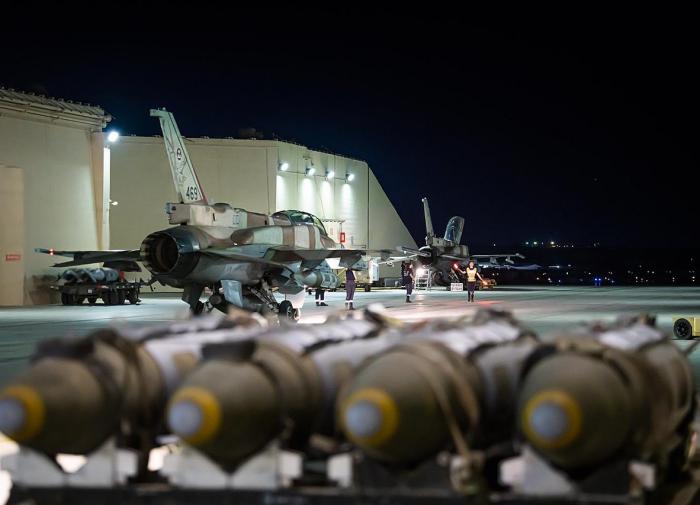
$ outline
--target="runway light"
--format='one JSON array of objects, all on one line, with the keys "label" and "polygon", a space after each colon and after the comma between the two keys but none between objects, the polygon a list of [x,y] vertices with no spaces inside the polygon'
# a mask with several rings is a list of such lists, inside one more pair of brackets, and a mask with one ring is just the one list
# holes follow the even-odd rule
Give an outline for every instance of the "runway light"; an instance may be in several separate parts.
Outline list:
[{"label": "runway light", "polygon": [[287,171],[289,168],[289,163],[287,162],[280,162],[279,165],[279,170],[285,172],[283,171]]},{"label": "runway light", "polygon": [[355,176],[355,175],[351,173],[347,173],[346,176],[346,182],[352,182],[354,180]]},{"label": "runway light", "polygon": [[120,135],[116,130],[112,130],[108,133],[107,138],[108,142],[113,143],[114,143],[119,139]]}]

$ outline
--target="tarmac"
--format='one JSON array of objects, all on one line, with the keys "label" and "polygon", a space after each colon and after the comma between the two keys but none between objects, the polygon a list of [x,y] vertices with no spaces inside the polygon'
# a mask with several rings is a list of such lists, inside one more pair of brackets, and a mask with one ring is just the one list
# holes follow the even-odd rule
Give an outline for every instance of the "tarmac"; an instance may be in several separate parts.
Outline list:
[{"label": "tarmac", "polygon": [[[482,307],[513,311],[515,316],[545,339],[582,322],[610,321],[620,316],[647,313],[656,315],[659,327],[670,334],[674,315],[700,316],[700,287],[499,287],[490,291],[477,292],[475,304],[466,303],[466,293],[436,289],[414,293],[412,304],[405,303],[405,291],[396,289],[356,293],[355,307],[361,309],[371,304],[382,304],[389,315],[407,321],[414,321],[431,318],[452,318],[472,314]],[[186,305],[175,295],[145,294],[140,305],[106,306],[101,305],[65,306],[60,305],[0,308],[0,387],[25,367],[37,341],[60,336],[80,336],[107,326],[140,326],[166,323],[174,319],[188,317],[189,313]],[[319,323],[335,311],[344,310],[345,292],[326,293],[327,307],[315,307],[313,296],[309,295],[302,311],[300,323],[305,324]],[[0,470],[0,505],[7,499],[10,484],[8,475]],[[0,435],[0,456],[16,451],[17,446]],[[690,356],[696,376],[696,384],[700,387],[700,350]],[[676,341],[679,346],[686,347],[691,341]]]},{"label": "tarmac", "polygon": [[[480,308],[492,308],[512,311],[516,317],[545,338],[554,331],[567,329],[578,323],[596,320],[612,320],[619,316],[646,313],[656,315],[659,326],[665,331],[671,332],[673,315],[700,315],[700,287],[526,287],[499,287],[493,290],[476,292],[476,302],[471,304],[466,301],[466,292],[446,292],[443,288],[414,292],[412,304],[405,303],[405,291],[399,289],[377,290],[367,293],[361,291],[356,294],[355,306],[359,309],[375,303],[382,304],[391,316],[408,321],[432,318],[452,318],[472,314]],[[58,305],[5,308],[0,309],[0,387],[24,367],[37,342],[48,338],[62,336],[80,336],[107,326],[139,326],[163,323],[188,316],[187,306],[175,295],[161,294],[145,294],[140,305],[105,306],[101,305],[64,306]],[[344,310],[345,292],[326,293],[327,307],[316,307],[313,296],[309,295],[302,311],[300,323],[319,323],[336,310]],[[700,378],[700,352],[698,352],[697,364]]]}]

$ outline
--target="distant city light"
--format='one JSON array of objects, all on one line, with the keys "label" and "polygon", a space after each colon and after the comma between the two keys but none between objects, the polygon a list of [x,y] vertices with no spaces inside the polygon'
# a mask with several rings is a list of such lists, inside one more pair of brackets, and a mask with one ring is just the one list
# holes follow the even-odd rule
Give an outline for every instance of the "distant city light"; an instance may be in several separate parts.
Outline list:
[{"label": "distant city light", "polygon": [[279,165],[279,169],[282,171],[287,171],[289,168],[289,163],[287,162],[281,162]]},{"label": "distant city light", "polygon": [[118,140],[120,136],[119,132],[115,131],[116,130],[112,130],[108,133],[107,138],[108,142],[113,143],[114,143]]}]

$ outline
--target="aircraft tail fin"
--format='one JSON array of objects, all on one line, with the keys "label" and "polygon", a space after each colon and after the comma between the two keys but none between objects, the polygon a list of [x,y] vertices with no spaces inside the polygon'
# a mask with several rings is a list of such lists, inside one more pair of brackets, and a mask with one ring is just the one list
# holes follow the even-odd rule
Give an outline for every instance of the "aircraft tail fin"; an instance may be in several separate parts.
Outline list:
[{"label": "aircraft tail fin", "polygon": [[429,239],[435,236],[429,206],[428,199],[424,197],[422,201],[424,209],[424,214],[426,229],[426,239]]},{"label": "aircraft tail fin", "polygon": [[465,218],[458,216],[453,216],[449,221],[445,230],[444,239],[451,242],[455,244],[460,244],[462,236],[465,223]]},{"label": "aircraft tail fin", "polygon": [[180,202],[188,204],[193,203],[208,203],[188,153],[183,139],[174,118],[173,114],[163,109],[151,109],[150,116],[159,118],[167,154],[176,191]]}]

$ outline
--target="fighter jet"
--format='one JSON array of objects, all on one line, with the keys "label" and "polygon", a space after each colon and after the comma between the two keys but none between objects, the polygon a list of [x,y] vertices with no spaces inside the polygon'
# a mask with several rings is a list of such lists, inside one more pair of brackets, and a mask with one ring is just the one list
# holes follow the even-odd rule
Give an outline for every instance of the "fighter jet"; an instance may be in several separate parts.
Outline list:
[{"label": "fighter jet", "polygon": [[[37,249],[37,252],[70,257],[74,260],[53,265],[64,267],[100,262],[122,265],[141,261],[157,281],[165,285],[183,289],[183,299],[194,313],[201,313],[206,305],[200,299],[207,287],[211,292],[206,306],[224,311],[231,305],[249,310],[275,312],[292,320],[297,320],[304,300],[305,287],[336,288],[340,281],[331,268],[349,268],[359,262],[370,251],[342,249],[329,237],[323,224],[316,216],[302,211],[288,210],[268,214],[252,212],[223,203],[210,203],[204,192],[173,115],[164,109],[150,111],[150,115],[159,119],[173,179],[179,202],[166,204],[166,214],[172,227],[151,233],[143,240],[139,249],[111,251],[58,251],[51,249]],[[277,302],[274,291],[284,295],[286,300]],[[373,257],[389,252],[373,251]]]},{"label": "fighter jet", "polygon": [[[519,253],[504,254],[478,255],[470,255],[468,247],[460,244],[465,222],[464,217],[454,216],[449,220],[443,237],[436,236],[433,227],[428,200],[427,198],[422,198],[426,229],[425,246],[418,249],[402,246],[396,248],[405,256],[393,256],[387,262],[406,260],[415,261],[424,268],[429,268],[431,272],[433,285],[448,286],[452,282],[462,282],[460,275],[456,270],[457,265],[462,265],[472,259],[477,263],[481,260],[486,260],[480,267],[493,268],[505,268],[522,269],[515,265],[512,258],[525,258]],[[503,259],[505,263],[500,263],[498,259]]]}]

